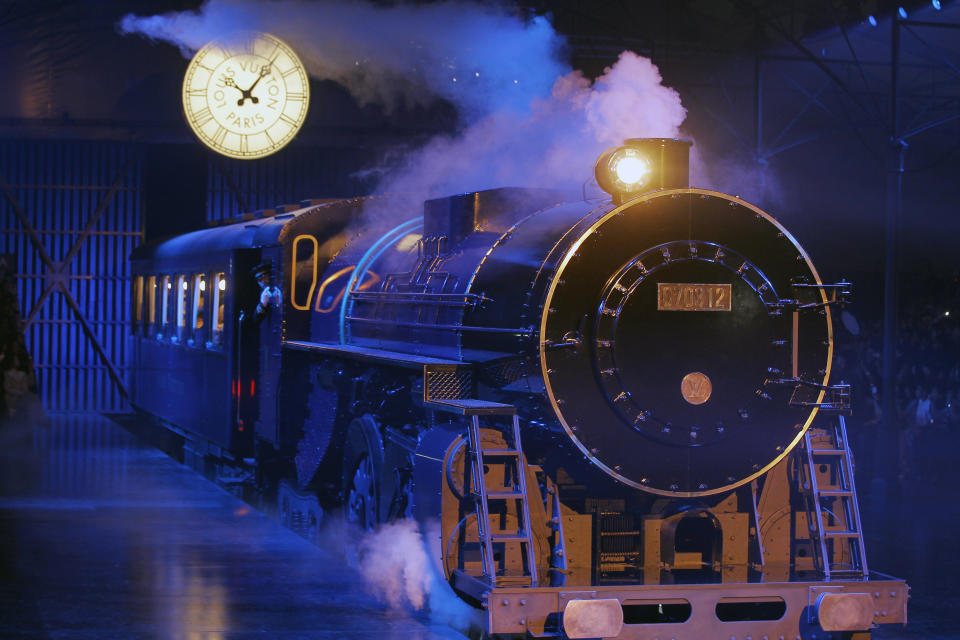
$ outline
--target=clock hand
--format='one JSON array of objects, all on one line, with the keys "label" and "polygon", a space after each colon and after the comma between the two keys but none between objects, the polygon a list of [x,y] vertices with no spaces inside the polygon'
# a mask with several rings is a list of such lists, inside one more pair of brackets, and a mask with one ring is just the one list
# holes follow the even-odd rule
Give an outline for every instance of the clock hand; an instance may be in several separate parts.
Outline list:
[{"label": "clock hand", "polygon": [[258,97],[252,96],[251,92],[261,79],[270,73],[271,69],[269,65],[261,67],[259,75],[250,86],[249,88],[244,91],[244,98],[249,98],[256,105],[259,101]]},{"label": "clock hand", "polygon": [[231,87],[241,92],[241,98],[237,102],[238,106],[242,106],[245,98],[245,94],[244,90],[240,88],[232,77],[225,77],[221,80],[225,86]]}]

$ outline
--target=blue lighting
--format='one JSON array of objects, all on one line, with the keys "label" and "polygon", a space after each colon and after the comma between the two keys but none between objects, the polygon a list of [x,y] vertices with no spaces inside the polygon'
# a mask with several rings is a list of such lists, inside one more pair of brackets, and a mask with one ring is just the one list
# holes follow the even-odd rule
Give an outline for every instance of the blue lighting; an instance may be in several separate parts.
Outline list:
[{"label": "blue lighting", "polygon": [[876,18],[872,15],[869,15],[867,19],[868,23],[873,27],[877,27],[878,23]]},{"label": "blue lighting", "polygon": [[399,236],[423,225],[423,218],[419,217],[407,221],[399,225],[382,236],[365,252],[354,269],[347,284],[341,304],[339,322],[340,344],[347,344],[346,333],[346,316],[348,305],[352,301],[350,295],[358,281],[358,274],[364,274],[370,264],[374,263],[390,245],[390,242],[396,240]]},{"label": "blue lighting", "polygon": [[942,6],[940,0],[932,0],[931,4],[935,10],[941,10]]},{"label": "blue lighting", "polygon": [[906,19],[908,16],[908,14],[904,7],[899,7],[898,13],[901,19]]}]

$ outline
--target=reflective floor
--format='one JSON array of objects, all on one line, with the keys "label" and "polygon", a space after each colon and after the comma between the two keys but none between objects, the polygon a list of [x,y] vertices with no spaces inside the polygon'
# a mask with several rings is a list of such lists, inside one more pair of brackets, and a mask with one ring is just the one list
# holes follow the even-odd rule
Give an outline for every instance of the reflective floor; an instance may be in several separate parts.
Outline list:
[{"label": "reflective floor", "polygon": [[358,576],[336,557],[312,545],[157,450],[145,445],[105,418],[58,418],[43,427],[0,425],[0,638],[127,640],[145,638],[212,640],[222,638],[291,638],[426,639],[462,637],[449,628],[386,609],[366,594]]},{"label": "reflective floor", "polygon": [[[451,628],[414,615],[392,612],[366,593],[359,577],[336,556],[306,541],[104,418],[54,417],[48,426],[0,425],[0,638],[48,639],[179,638],[203,640],[223,638],[336,638],[419,639],[464,638]],[[954,492],[960,472],[951,466],[952,444],[944,443],[945,458],[930,463],[949,467],[934,476],[921,474],[900,486],[871,479],[869,468],[857,472],[871,568],[907,579],[913,589],[909,627],[875,631],[875,639],[960,639],[960,508]]]}]

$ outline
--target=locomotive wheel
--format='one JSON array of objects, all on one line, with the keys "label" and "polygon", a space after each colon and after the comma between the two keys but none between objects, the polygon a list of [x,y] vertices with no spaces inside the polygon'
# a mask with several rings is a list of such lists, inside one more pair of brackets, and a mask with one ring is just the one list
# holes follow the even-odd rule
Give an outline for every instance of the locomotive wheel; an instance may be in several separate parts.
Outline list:
[{"label": "locomotive wheel", "polygon": [[377,513],[377,494],[373,463],[370,455],[364,455],[356,465],[348,484],[346,500],[346,514],[348,522],[367,530],[372,530],[378,522]]},{"label": "locomotive wheel", "polygon": [[344,444],[343,483],[343,506],[345,519],[350,523],[365,530],[374,530],[381,523],[382,472],[384,455],[382,443],[376,421],[372,416],[366,415],[351,422],[348,428]]}]

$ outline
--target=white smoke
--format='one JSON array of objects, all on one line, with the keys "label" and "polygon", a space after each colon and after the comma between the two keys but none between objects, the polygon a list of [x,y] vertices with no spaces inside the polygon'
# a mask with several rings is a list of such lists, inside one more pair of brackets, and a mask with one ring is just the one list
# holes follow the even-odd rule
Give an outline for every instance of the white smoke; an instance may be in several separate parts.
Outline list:
[{"label": "white smoke", "polygon": [[481,625],[482,614],[455,596],[452,590],[436,569],[427,552],[424,541],[416,520],[402,520],[395,523],[385,524],[374,532],[363,535],[359,540],[357,554],[361,574],[369,591],[396,612],[427,611],[433,621],[448,625],[465,632]]},{"label": "white smoke", "polygon": [[647,59],[627,51],[593,83],[568,65],[563,58],[563,41],[544,17],[523,19],[508,9],[461,1],[416,5],[331,1],[310,4],[290,1],[210,0],[197,11],[146,17],[126,16],[119,25],[121,30],[175,43],[187,56],[207,42],[244,29],[266,30],[287,41],[303,59],[313,77],[341,82],[359,102],[373,102],[390,108],[401,102],[426,102],[440,97],[454,105],[461,119],[458,132],[438,137],[387,166],[372,168],[381,178],[377,191],[407,194],[413,214],[425,198],[502,186],[558,187],[577,191],[592,175],[593,163],[602,151],[630,137],[677,137],[686,112],[676,91],[663,86],[658,69]]},{"label": "white smoke", "polygon": [[315,78],[342,83],[361,104],[377,103],[390,109],[401,104],[422,104],[439,97],[451,101],[465,118],[507,107],[524,109],[533,97],[548,92],[555,78],[567,70],[559,58],[563,42],[543,17],[521,20],[506,8],[459,1],[415,5],[329,0],[324,2],[232,0],[209,0],[198,10],[151,16],[126,15],[117,26],[121,32],[171,42],[187,57],[212,40],[229,40],[241,31],[267,31],[290,44]]},{"label": "white smoke", "polygon": [[384,525],[376,531],[367,535],[360,541],[359,550],[361,560],[360,569],[366,583],[375,596],[381,599],[392,608],[422,610],[427,604],[427,595],[432,585],[432,577],[429,572],[429,560],[424,550],[416,522],[412,520],[403,520],[397,523]]},{"label": "white smoke", "polygon": [[492,113],[471,123],[455,135],[436,138],[420,149],[408,155],[402,166],[387,174],[381,184],[381,190],[396,192],[404,191],[428,197],[503,186],[528,186],[578,189],[591,176],[595,160],[606,148],[622,143],[626,137],[676,137],[686,113],[675,90],[662,86],[659,71],[650,60],[630,52],[623,52],[616,63],[593,83],[574,70],[557,78],[549,95],[534,99],[525,115],[507,109]]}]

